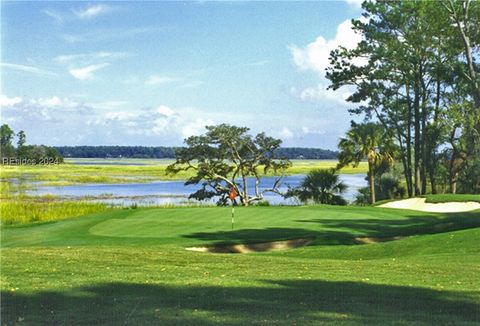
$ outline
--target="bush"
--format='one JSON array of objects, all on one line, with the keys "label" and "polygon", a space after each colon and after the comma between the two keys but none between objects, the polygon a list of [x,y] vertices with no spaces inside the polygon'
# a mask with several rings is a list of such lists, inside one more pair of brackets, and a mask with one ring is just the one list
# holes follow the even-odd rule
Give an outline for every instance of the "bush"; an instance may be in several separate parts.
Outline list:
[{"label": "bush", "polygon": [[[405,188],[400,185],[399,179],[392,175],[387,174],[380,177],[375,180],[375,185],[376,197],[377,201],[389,199],[400,199],[404,197],[406,192]],[[367,187],[363,188],[360,188],[355,201],[356,204],[364,205],[369,204],[370,194],[370,189]]]},{"label": "bush", "polygon": [[339,177],[336,173],[335,169],[314,169],[307,174],[299,187],[294,188],[290,188],[285,196],[285,198],[297,197],[301,202],[305,203],[312,201],[317,204],[346,205],[348,202],[339,195],[345,191],[347,187],[339,178]]}]

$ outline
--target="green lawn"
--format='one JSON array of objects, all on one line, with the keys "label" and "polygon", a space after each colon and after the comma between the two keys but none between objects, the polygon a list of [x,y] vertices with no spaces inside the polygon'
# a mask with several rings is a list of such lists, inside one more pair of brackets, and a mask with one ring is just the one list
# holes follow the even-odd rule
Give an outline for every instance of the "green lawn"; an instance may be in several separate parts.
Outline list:
[{"label": "green lawn", "polygon": [[[316,325],[323,324],[354,325],[477,325],[480,321],[480,211],[457,214],[436,214],[371,207],[345,207],[316,206],[312,207],[265,207],[237,208],[235,229],[231,230],[229,208],[171,208],[110,211],[62,221],[26,225],[6,226],[2,227],[2,325],[93,325],[97,324],[126,325],[170,324],[191,325]],[[315,241],[307,247],[283,251],[246,254],[213,254],[185,251],[184,247],[224,243],[248,243],[297,238],[314,235]],[[400,240],[363,245],[355,245],[357,237],[386,238],[400,235]]]}]

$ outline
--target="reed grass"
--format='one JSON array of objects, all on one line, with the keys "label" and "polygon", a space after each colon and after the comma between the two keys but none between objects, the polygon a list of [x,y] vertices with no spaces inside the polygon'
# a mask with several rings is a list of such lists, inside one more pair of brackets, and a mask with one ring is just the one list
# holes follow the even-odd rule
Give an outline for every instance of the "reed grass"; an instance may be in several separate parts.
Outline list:
[{"label": "reed grass", "polygon": [[92,213],[101,212],[109,209],[109,205],[102,203],[97,203],[77,201],[37,200],[19,199],[8,200],[2,200],[0,203],[0,217],[1,223],[6,225],[39,222],[54,221],[91,214]]}]

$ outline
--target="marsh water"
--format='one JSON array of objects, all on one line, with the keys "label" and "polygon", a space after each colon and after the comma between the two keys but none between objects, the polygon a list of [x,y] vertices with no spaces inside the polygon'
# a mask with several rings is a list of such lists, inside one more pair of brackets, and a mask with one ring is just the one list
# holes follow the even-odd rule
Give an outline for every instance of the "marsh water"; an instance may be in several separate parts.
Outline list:
[{"label": "marsh water", "polygon": [[[145,183],[115,184],[84,184],[65,186],[39,186],[35,189],[28,192],[31,195],[45,195],[49,194],[62,197],[75,199],[82,198],[98,202],[104,202],[109,204],[127,206],[135,204],[140,206],[163,205],[171,205],[202,204],[194,200],[188,200],[189,195],[201,187],[198,185],[184,185],[184,181],[180,180],[174,181],[160,181]],[[365,187],[367,183],[365,179],[365,174],[340,174],[340,178],[348,187],[346,191],[342,196],[349,201],[354,200],[359,188]],[[294,199],[285,199],[279,195],[270,193],[266,193],[264,197],[270,204],[277,205],[281,204],[286,205],[295,205],[299,203]],[[289,186],[293,187],[298,186],[302,181],[305,175],[292,175],[284,178],[280,190],[285,192]],[[263,177],[260,186],[260,191],[272,187],[276,179],[275,177]],[[249,193],[254,193],[253,180],[250,180],[251,188],[249,188]],[[208,201],[203,203],[212,203],[215,201]]]}]

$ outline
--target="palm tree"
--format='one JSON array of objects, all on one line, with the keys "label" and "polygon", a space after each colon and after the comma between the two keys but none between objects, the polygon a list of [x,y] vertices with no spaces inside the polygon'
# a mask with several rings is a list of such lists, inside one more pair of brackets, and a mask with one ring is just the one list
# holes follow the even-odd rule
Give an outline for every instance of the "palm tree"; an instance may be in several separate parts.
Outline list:
[{"label": "palm tree", "polygon": [[368,177],[370,192],[370,201],[372,204],[376,202],[375,189],[375,170],[383,164],[392,165],[394,160],[394,146],[392,137],[384,127],[380,124],[371,122],[369,123],[357,124],[352,121],[351,127],[347,132],[346,137],[341,139],[338,146],[340,150],[339,157],[339,162],[337,169],[341,168],[352,163],[355,168],[359,163],[366,158],[368,163]]},{"label": "palm tree", "polygon": [[346,201],[339,195],[345,191],[347,187],[339,178],[339,176],[335,174],[335,169],[314,169],[307,174],[299,187],[290,189],[287,193],[286,197],[298,197],[300,201],[305,202],[312,200],[316,203],[335,205],[345,205]]}]

